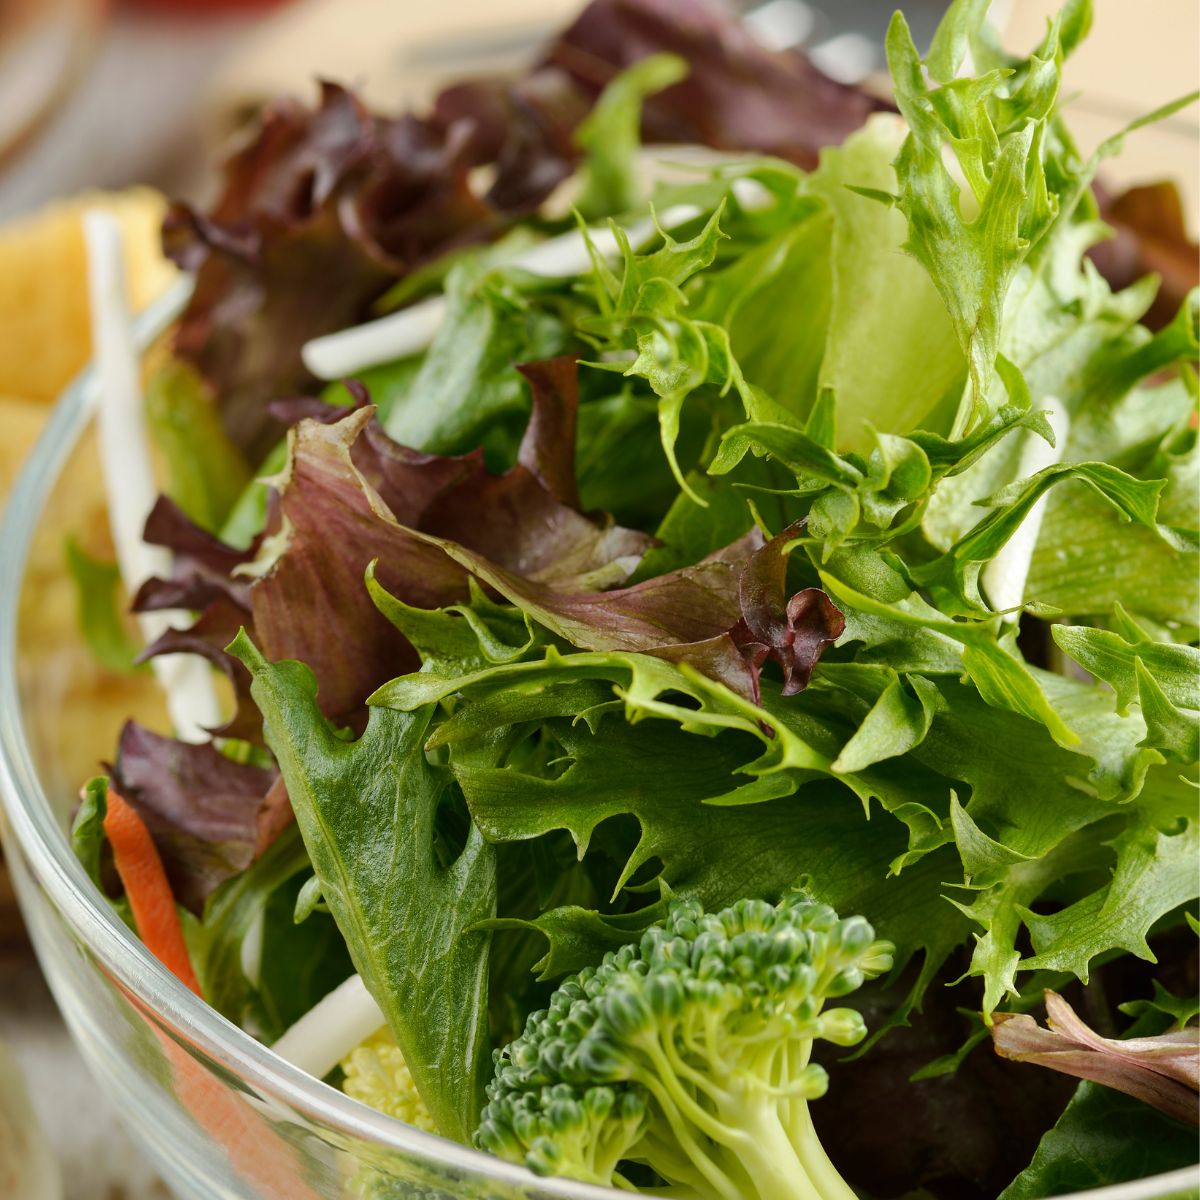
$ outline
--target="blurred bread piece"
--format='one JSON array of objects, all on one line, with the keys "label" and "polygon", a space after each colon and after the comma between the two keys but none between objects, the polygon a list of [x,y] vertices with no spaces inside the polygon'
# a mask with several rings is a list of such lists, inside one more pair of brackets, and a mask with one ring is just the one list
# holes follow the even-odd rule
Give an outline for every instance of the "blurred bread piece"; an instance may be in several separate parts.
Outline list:
[{"label": "blurred bread piece", "polygon": [[0,428],[3,432],[0,442],[0,506],[12,486],[26,454],[40,432],[48,411],[46,404],[39,400],[0,395]]},{"label": "blurred bread piece", "polygon": [[158,238],[166,201],[154,190],[139,188],[124,192],[84,194],[52,205],[0,228],[0,395],[47,403],[53,401],[91,355],[82,214],[87,208],[100,205],[119,219],[124,235],[131,300],[139,310],[164,289],[176,270],[162,255]]},{"label": "blurred bread piece", "polygon": [[[175,268],[162,257],[158,236],[166,201],[148,188],[112,194],[90,193],[66,200],[0,228],[0,478],[0,507],[42,428],[55,399],[91,357],[91,344],[82,213],[97,204],[114,213],[122,226],[131,303],[141,310],[174,278]],[[64,474],[71,486],[57,486],[39,524],[26,566],[19,621],[19,676],[38,762],[48,766],[46,781],[52,795],[71,801],[81,781],[97,771],[96,747],[114,745],[116,732],[127,715],[154,721],[161,704],[149,673],[118,677],[102,670],[91,657],[78,632],[75,591],[65,567],[65,538],[73,535],[91,555],[111,560],[112,551],[93,436],[87,433]]]}]

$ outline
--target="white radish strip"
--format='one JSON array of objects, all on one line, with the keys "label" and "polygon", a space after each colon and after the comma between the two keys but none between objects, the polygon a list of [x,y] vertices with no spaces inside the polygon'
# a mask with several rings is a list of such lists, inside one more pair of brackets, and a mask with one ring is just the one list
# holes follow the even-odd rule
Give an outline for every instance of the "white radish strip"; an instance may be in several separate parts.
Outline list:
[{"label": "white radish strip", "polygon": [[317,1078],[323,1078],[359,1044],[386,1024],[385,1017],[358,974],[354,974],[322,999],[270,1046],[276,1054]]},{"label": "white radish strip", "polygon": [[[1015,532],[999,552],[983,569],[981,581],[991,607],[997,610],[1017,610],[1024,601],[1026,584],[1043,519],[1048,496],[1043,495],[1031,509]],[[1016,469],[1016,479],[1024,479],[1061,462],[1070,425],[1069,415],[1059,399],[1049,395],[1044,402],[1047,420],[1055,435],[1055,446],[1050,446],[1042,437],[1031,431],[1026,433]],[[1019,616],[1019,611],[1008,612],[1008,620],[1015,621]]]},{"label": "white radish strip", "polygon": [[[311,340],[302,347],[302,362],[319,379],[330,381],[344,378],[367,368],[408,356],[429,347],[444,319],[446,308],[444,297],[434,296],[374,321]],[[573,231],[550,239],[514,255],[506,264],[546,278],[568,278],[585,272],[592,265],[587,242],[581,231]],[[612,260],[619,252],[619,242],[610,227],[588,230],[592,246],[601,257]],[[700,209],[690,205],[679,205],[666,210],[659,219],[663,229],[678,226],[700,215]],[[628,225],[625,233],[635,246],[645,242],[654,231],[654,223],[648,219]]]},{"label": "white radish strip", "polygon": [[[97,384],[99,445],[110,525],[123,583],[131,596],[150,576],[168,576],[171,566],[170,554],[163,548],[145,544],[141,532],[158,493],[151,468],[139,378],[139,359],[129,315],[120,226],[110,213],[91,208],[84,215],[83,224],[87,254],[92,336]],[[170,720],[181,740],[196,742],[209,740],[206,728],[218,725],[222,717],[209,663],[193,655],[170,655],[152,659],[153,670],[165,692]],[[167,613],[152,613],[139,616],[143,636],[148,643],[173,626]]]}]

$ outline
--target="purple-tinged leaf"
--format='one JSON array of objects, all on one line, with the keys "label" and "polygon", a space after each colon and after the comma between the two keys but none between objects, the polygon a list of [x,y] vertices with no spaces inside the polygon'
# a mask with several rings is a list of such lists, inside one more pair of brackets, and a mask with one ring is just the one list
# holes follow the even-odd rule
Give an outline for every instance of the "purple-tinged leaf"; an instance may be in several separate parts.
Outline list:
[{"label": "purple-tinged leaf", "polygon": [[757,703],[757,672],[768,658],[780,665],[784,679],[783,696],[793,695],[807,687],[812,671],[827,645],[835,643],[845,629],[845,618],[822,590],[807,588],[786,598],[787,547],[799,535],[804,523],[800,520],[778,534],[750,557],[739,579],[739,597],[743,618],[731,632],[734,641],[755,671],[756,686],[754,697]]},{"label": "purple-tinged leaf", "polygon": [[688,665],[757,701],[761,668],[769,658],[779,663],[790,695],[804,688],[824,648],[838,638],[844,625],[842,615],[820,589],[806,589],[785,602],[786,545],[797,536],[794,525],[764,546],[756,536],[746,537],[700,562],[627,587],[604,591],[560,589],[513,571],[458,543],[441,538],[428,538],[454,560],[558,636],[585,650],[643,652]]},{"label": "purple-tinged leaf", "polygon": [[243,871],[283,825],[277,791],[269,801],[276,772],[234,761],[209,744],[189,744],[158,735],[131,721],[122,729],[116,764],[110,769],[114,788],[134,807],[145,822],[160,853],[176,898],[193,912],[200,912],[207,896],[225,880]]},{"label": "purple-tinged leaf", "polygon": [[142,537],[148,544],[161,546],[171,551],[174,557],[172,575],[166,580],[155,578],[145,581],[131,604],[133,612],[145,612],[181,608],[201,610],[219,596],[226,596],[245,607],[248,603],[248,581],[234,573],[254,558],[260,543],[258,538],[245,550],[236,550],[193,522],[169,497],[160,495],[146,521]]},{"label": "purple-tinged leaf", "polygon": [[166,252],[182,267],[197,274],[197,285],[176,332],[175,352],[197,366],[216,388],[227,430],[239,446],[261,456],[278,434],[265,408],[268,401],[308,383],[299,350],[308,339],[363,319],[372,301],[397,277],[461,242],[490,236],[498,226],[493,212],[470,192],[466,126],[441,129],[412,117],[389,120],[372,115],[345,88],[326,82],[315,111],[288,100],[274,104],[264,115],[259,135],[226,163],[224,194],[204,217],[185,205],[174,205],[163,227]]},{"label": "purple-tinged leaf", "polygon": [[478,451],[456,459],[422,454],[392,442],[374,420],[373,408],[345,411],[330,425],[323,414],[292,427],[290,464],[279,486],[281,533],[273,561],[259,566],[250,594],[254,633],[268,656],[306,661],[317,675],[321,708],[334,720],[355,720],[366,696],[380,684],[417,666],[415,650],[373,605],[362,580],[368,564],[377,560],[376,576],[384,588],[410,607],[439,608],[468,598],[467,570],[440,549],[441,540],[460,544],[520,578],[555,591],[622,584],[652,541],[644,534],[616,526],[609,517],[585,516],[559,498],[575,496],[573,461],[577,391],[575,362],[564,359],[526,367],[533,393],[533,412],[515,467],[501,475],[489,474]]},{"label": "purple-tinged leaf", "polygon": [[230,720],[211,732],[254,741],[261,740],[261,719],[249,696],[249,674],[223,650],[239,629],[251,621],[250,580],[237,572],[255,558],[261,538],[244,551],[233,549],[191,521],[171,500],[160,496],[147,520],[144,535],[146,542],[165,547],[175,554],[169,579],[151,578],[140,587],[130,607],[137,613],[171,610],[189,610],[200,614],[190,626],[167,630],[144,648],[138,657],[140,663],[162,654],[192,653],[208,659],[230,679],[236,699],[236,710]]},{"label": "purple-tinged leaf", "polygon": [[418,607],[440,607],[466,596],[466,573],[398,526],[382,499],[351,461],[350,448],[375,414],[369,408],[356,411],[331,426],[307,419],[292,429],[290,464],[279,487],[284,539],[274,559],[252,586],[251,600],[255,638],[272,659],[297,659],[308,663],[318,679],[321,709],[333,720],[344,720],[357,711],[372,688],[392,676],[415,668],[418,660],[410,645],[372,605],[362,579],[372,559],[380,560],[379,574],[387,587]]},{"label": "purple-tinged leaf", "polygon": [[539,362],[519,364],[517,368],[529,382],[532,396],[532,412],[519,452],[519,461],[538,481],[549,494],[563,504],[578,509],[579,502],[575,469],[576,426],[578,407],[578,368],[575,356],[562,356]]},{"label": "purple-tinged leaf", "polygon": [[573,133],[589,112],[592,100],[565,71],[543,67],[520,79],[486,78],[455,83],[438,94],[432,115],[433,122],[444,129],[463,125],[470,129],[469,142],[471,158],[477,165],[495,164],[495,178],[485,199],[497,209],[515,216],[533,211],[572,171],[580,155]]},{"label": "purple-tinged leaf", "polygon": [[680,82],[648,97],[643,108],[643,134],[648,142],[697,143],[728,151],[758,151],[774,154],[807,167],[815,166],[820,147],[840,143],[875,111],[890,107],[859,89],[834,82],[799,51],[770,51],[740,23],[707,0],[594,0],[549,49],[544,62],[567,73],[591,101],[623,69],[651,55],[664,52],[677,54],[689,63],[689,74]]},{"label": "purple-tinged leaf", "polygon": [[238,604],[229,595],[219,595],[208,603],[194,622],[186,628],[168,629],[143,649],[137,661],[144,662],[160,655],[183,653],[195,654],[208,660],[229,679],[235,698],[235,709],[229,720],[211,731],[214,735],[256,742],[262,741],[262,726],[260,714],[250,697],[250,677],[245,668],[224,649],[242,628],[251,623],[252,617],[249,608]]},{"label": "purple-tinged leaf", "polygon": [[1200,1028],[1191,1026],[1155,1036],[1120,1040],[1103,1038],[1085,1024],[1062,997],[1050,990],[1045,991],[1048,1028],[1040,1027],[1031,1015],[995,1013],[991,1030],[995,1051],[1002,1057],[1042,1066],[1121,1091],[1151,1105],[1175,1119],[1200,1125]]}]

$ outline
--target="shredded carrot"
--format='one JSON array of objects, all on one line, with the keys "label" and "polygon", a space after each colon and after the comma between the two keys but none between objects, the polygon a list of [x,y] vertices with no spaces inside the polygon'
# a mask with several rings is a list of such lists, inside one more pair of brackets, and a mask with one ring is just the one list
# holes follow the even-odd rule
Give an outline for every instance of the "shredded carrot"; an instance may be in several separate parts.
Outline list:
[{"label": "shredded carrot", "polygon": [[224,1152],[232,1169],[254,1189],[253,1194],[260,1200],[321,1200],[306,1180],[307,1170],[302,1151],[287,1137],[287,1130],[298,1130],[298,1120],[271,1102],[259,1099],[254,1092],[228,1082],[180,1026],[164,1025],[164,1018],[118,980],[112,982],[159,1044],[171,1069],[173,1099]]},{"label": "shredded carrot", "polygon": [[320,1200],[304,1178],[304,1167],[300,1152],[281,1135],[280,1130],[288,1124],[288,1118],[280,1114],[277,1127],[252,1105],[246,1097],[225,1083],[162,1032],[155,1030],[173,1068],[176,1096],[197,1122],[224,1151],[231,1166],[262,1200]]},{"label": "shredded carrot", "polygon": [[[181,1046],[177,1044],[136,996],[122,988],[130,1002],[149,1019],[145,1020],[172,1067],[174,1094],[183,1107],[225,1152],[232,1167],[265,1200],[319,1200],[303,1177],[303,1166],[297,1151],[257,1109]],[[195,993],[202,994],[188,955],[173,895],[160,857],[143,819],[124,798],[109,787],[104,830],[113,850],[116,866],[144,945]]]},{"label": "shredded carrot", "polygon": [[198,995],[202,994],[189,957],[173,894],[160,857],[145,823],[132,806],[113,790],[108,788],[104,831],[113,850],[115,865],[130,904],[140,937],[147,948],[186,985]]}]

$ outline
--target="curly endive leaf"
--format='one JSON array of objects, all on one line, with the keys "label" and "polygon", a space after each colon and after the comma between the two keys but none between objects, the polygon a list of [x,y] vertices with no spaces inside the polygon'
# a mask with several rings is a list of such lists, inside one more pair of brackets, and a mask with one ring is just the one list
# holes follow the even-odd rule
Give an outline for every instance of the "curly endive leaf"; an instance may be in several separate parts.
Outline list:
[{"label": "curly endive leaf", "polygon": [[1048,916],[1023,909],[1022,916],[1029,930],[1035,953],[1022,962],[1023,969],[1067,969],[1086,982],[1092,958],[1107,949],[1118,948],[1150,962],[1156,961],[1145,937],[1155,921],[1174,909],[1195,900],[1200,893],[1196,864],[1200,849],[1200,825],[1194,820],[1186,820],[1177,834],[1135,825],[1112,842],[1117,860],[1109,884],[1099,890]]}]

